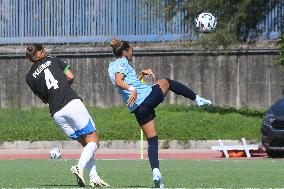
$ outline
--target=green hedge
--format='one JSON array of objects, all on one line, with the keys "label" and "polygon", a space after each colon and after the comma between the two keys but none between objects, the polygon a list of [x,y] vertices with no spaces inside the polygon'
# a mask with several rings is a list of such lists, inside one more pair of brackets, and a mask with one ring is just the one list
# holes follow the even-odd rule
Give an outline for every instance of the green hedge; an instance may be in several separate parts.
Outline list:
[{"label": "green hedge", "polygon": [[[156,124],[159,136],[159,139],[168,140],[214,140],[219,138],[226,139],[239,139],[242,137],[258,140],[260,139],[260,127],[264,110],[255,110],[247,108],[238,109],[227,107],[214,107],[200,108],[193,106],[171,105],[167,105],[156,108]],[[13,141],[20,140],[29,141],[52,140],[66,140],[68,139],[53,121],[47,108],[33,108],[29,110],[7,109],[0,109],[0,141]],[[140,129],[135,119],[134,115],[129,113],[126,107],[111,107],[107,108],[89,107],[88,109],[95,122],[100,136],[100,140],[140,140]]]}]

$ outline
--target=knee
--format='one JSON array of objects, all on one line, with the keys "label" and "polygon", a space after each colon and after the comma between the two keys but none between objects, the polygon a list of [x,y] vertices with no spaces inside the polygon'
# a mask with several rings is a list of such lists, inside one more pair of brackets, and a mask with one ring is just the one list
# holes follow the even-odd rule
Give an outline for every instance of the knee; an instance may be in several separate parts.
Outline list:
[{"label": "knee", "polygon": [[84,139],[85,143],[89,143],[92,142],[96,143],[97,147],[99,147],[99,138],[96,132],[93,132],[86,135],[84,135]]},{"label": "knee", "polygon": [[169,88],[170,88],[170,87],[172,80],[168,78],[164,79],[166,80]]},{"label": "knee", "polygon": [[162,80],[158,80],[157,83],[160,87],[165,95],[166,94],[167,94],[168,91],[170,86],[170,79],[160,79]]},{"label": "knee", "polygon": [[155,136],[147,139],[149,145],[152,144],[158,143],[158,136]]}]

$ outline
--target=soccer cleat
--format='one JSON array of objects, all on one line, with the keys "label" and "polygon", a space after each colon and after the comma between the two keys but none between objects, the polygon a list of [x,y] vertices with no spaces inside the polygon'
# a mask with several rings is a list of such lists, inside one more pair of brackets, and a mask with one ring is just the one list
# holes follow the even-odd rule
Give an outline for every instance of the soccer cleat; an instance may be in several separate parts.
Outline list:
[{"label": "soccer cleat", "polygon": [[107,187],[110,185],[108,184],[104,181],[98,176],[94,177],[90,177],[90,184],[89,182],[90,186],[95,187]]},{"label": "soccer cleat", "polygon": [[83,170],[79,170],[81,169],[77,166],[79,165],[76,165],[71,167],[71,172],[75,174],[77,181],[78,185],[81,187],[85,187],[85,182],[83,176]]},{"label": "soccer cleat", "polygon": [[212,105],[212,101],[208,100],[197,95],[196,94],[196,98],[195,101],[198,106],[211,105]]},{"label": "soccer cleat", "polygon": [[156,188],[164,188],[164,186],[161,174],[159,170],[160,169],[155,168],[154,170],[153,168],[153,181],[155,185]]}]

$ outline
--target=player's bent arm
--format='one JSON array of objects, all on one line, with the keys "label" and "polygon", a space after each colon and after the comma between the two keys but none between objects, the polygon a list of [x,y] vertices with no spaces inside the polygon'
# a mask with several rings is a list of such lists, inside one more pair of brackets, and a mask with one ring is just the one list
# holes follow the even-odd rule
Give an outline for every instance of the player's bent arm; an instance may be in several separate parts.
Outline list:
[{"label": "player's bent arm", "polygon": [[115,85],[120,88],[126,90],[128,90],[130,88],[130,84],[129,86],[125,81],[124,83],[124,74],[120,73],[116,73],[115,76]]},{"label": "player's bent arm", "polygon": [[72,84],[72,83],[75,78],[71,70],[69,69],[64,73],[66,77],[70,84]]},{"label": "player's bent arm", "polygon": [[131,108],[135,102],[137,98],[137,93],[136,89],[132,86],[131,86],[124,82],[124,74],[120,73],[116,73],[115,76],[115,85],[120,88],[122,89],[131,91],[131,93],[127,101],[127,106],[128,104]]},{"label": "player's bent arm", "polygon": [[143,70],[137,75],[139,76],[137,76],[140,81],[144,76],[145,76],[149,77],[147,76],[153,76],[155,79],[155,76],[152,71],[151,69],[145,69],[147,70]]}]

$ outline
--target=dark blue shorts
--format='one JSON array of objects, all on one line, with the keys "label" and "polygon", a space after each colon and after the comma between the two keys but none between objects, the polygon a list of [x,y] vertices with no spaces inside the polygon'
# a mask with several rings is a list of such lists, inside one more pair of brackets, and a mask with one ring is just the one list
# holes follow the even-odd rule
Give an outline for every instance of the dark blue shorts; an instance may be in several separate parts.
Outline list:
[{"label": "dark blue shorts", "polygon": [[140,126],[144,125],[152,120],[156,117],[154,108],[158,106],[164,99],[164,95],[159,85],[157,84],[153,86],[152,85],[152,90],[151,92],[146,98],[133,112],[135,114],[137,121],[138,122]]}]

